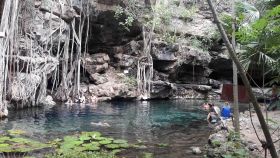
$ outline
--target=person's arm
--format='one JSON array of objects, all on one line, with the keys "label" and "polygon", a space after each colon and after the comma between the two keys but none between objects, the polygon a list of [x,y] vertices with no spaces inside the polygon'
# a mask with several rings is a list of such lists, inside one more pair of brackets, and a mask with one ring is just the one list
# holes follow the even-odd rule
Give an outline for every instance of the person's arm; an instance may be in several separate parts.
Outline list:
[{"label": "person's arm", "polygon": [[207,121],[210,125],[211,122],[210,121],[210,115],[211,117],[210,112],[207,117]]}]

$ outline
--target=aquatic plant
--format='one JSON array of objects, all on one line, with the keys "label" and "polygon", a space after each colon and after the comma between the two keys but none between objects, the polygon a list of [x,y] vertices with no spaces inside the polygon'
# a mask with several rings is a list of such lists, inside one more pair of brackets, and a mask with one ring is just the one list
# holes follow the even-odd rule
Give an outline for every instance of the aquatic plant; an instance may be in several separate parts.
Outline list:
[{"label": "aquatic plant", "polygon": [[121,148],[119,144],[109,144],[104,146],[108,149],[117,149]]},{"label": "aquatic plant", "polygon": [[153,158],[154,157],[152,153],[146,152],[144,152],[142,158]]},{"label": "aquatic plant", "polygon": [[123,149],[129,148],[130,146],[126,140],[109,138],[102,136],[100,132],[96,132],[95,131],[91,132],[83,132],[79,134],[69,136],[64,136],[63,141],[60,139],[56,139],[56,141],[52,141],[51,144],[53,144],[56,149],[56,153],[52,154],[57,156],[58,155],[68,157],[68,153],[74,152],[78,155],[77,153],[94,152],[98,153],[99,152],[107,152],[113,155],[119,152]]},{"label": "aquatic plant", "polygon": [[108,139],[104,139],[106,140],[102,140],[98,142],[102,145],[106,145],[112,143],[112,141]]},{"label": "aquatic plant", "polygon": [[168,147],[169,145],[164,143],[160,143],[158,144],[157,145],[157,146],[162,147]]},{"label": "aquatic plant", "polygon": [[19,137],[13,137],[5,136],[1,136],[0,139],[0,153],[25,153],[37,150],[45,149],[50,147],[50,145],[38,142],[38,141],[33,140],[25,138]]},{"label": "aquatic plant", "polygon": [[57,154],[47,155],[46,158],[115,158],[115,154],[113,153],[103,151],[99,152],[85,152],[79,153],[75,152],[71,151],[73,152],[69,152],[62,155],[61,154]]},{"label": "aquatic plant", "polygon": [[124,144],[128,142],[125,140],[117,139],[112,141],[114,142],[112,143],[119,144]]},{"label": "aquatic plant", "polygon": [[21,135],[27,133],[25,131],[18,129],[14,129],[16,130],[8,130],[8,133],[11,135]]}]

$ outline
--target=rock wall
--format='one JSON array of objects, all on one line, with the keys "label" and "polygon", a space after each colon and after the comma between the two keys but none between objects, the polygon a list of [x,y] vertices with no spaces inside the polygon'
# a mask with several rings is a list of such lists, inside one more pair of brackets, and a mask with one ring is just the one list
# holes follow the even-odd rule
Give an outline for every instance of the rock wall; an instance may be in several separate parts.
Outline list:
[{"label": "rock wall", "polygon": [[[154,61],[154,76],[153,83],[152,98],[197,98],[201,99],[210,98],[219,98],[219,94],[215,93],[214,89],[219,89],[222,81],[230,82],[232,74],[231,60],[225,55],[225,51],[215,25],[212,21],[210,12],[205,9],[205,5],[202,5],[194,15],[191,20],[186,21],[176,17],[172,19],[174,26],[168,26],[173,28],[175,27],[179,30],[178,34],[189,38],[194,37],[197,41],[207,45],[207,49],[203,49],[198,47],[190,41],[180,40],[172,44],[162,41],[154,40],[151,53]],[[102,100],[137,98],[136,83],[137,61],[142,52],[143,46],[143,42],[141,36],[141,24],[135,22],[129,32],[122,27],[114,16],[113,6],[119,4],[119,1],[97,1],[95,13],[91,18],[91,27],[89,43],[89,51],[85,59],[87,64],[84,67],[87,73],[84,77],[84,93],[89,98],[99,98]]]},{"label": "rock wall", "polygon": [[[206,5],[202,4],[197,6],[198,10],[194,12],[192,16],[186,19],[179,17],[172,17],[171,25],[165,27],[178,30],[177,35],[184,38],[179,39],[174,43],[169,43],[155,39],[152,44],[152,55],[154,63],[154,73],[152,95],[152,99],[159,98],[197,98],[201,99],[210,98],[219,98],[219,94],[214,91],[220,88],[221,82],[230,82],[232,76],[231,63],[226,54],[215,25],[208,10]],[[129,31],[119,24],[119,20],[115,18],[115,6],[122,4],[121,0],[99,0],[95,1],[91,1],[90,24],[88,43],[88,50],[82,59],[81,66],[84,70],[81,76],[81,92],[87,102],[92,102],[119,99],[137,99],[137,84],[136,77],[138,60],[142,53],[143,46],[141,24],[135,21],[129,29]],[[30,40],[35,40],[38,47],[43,49],[44,45],[48,45],[47,38],[52,35],[54,47],[60,44],[59,40],[63,43],[67,37],[66,35],[71,29],[70,22],[78,16],[81,9],[79,0],[72,0],[72,6],[66,5],[68,3],[63,1],[63,5],[51,0],[26,0],[32,4],[27,15],[21,26],[31,35]],[[22,38],[21,53],[28,53],[26,46],[28,46],[28,41]],[[60,26],[63,31],[58,39],[58,31],[51,32],[49,27],[56,31]],[[190,1],[184,1],[184,6],[188,7]],[[145,1],[147,5],[151,2]]]},{"label": "rock wall", "polygon": [[4,6],[5,0],[1,0],[0,5],[0,21],[2,17],[2,12],[4,8]]}]

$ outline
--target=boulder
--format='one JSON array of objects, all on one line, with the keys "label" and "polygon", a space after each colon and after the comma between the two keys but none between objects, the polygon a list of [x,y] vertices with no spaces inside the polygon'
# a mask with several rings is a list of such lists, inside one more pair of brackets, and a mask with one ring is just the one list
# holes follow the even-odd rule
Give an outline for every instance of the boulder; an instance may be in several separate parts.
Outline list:
[{"label": "boulder", "polygon": [[8,117],[9,112],[8,111],[7,106],[2,106],[0,110],[0,120],[4,118]]},{"label": "boulder", "polygon": [[201,154],[202,152],[199,147],[191,147],[193,155],[194,154]]},{"label": "boulder", "polygon": [[59,17],[65,21],[65,22],[70,23],[74,18],[74,17],[78,16],[74,9],[65,3],[60,3],[49,0],[43,0],[41,1],[40,10],[42,11],[50,13]]},{"label": "boulder", "polygon": [[90,74],[100,73],[104,73],[109,67],[108,61],[109,63],[110,59],[108,55],[104,53],[98,53],[96,54],[91,54],[93,55],[86,54],[86,55],[82,60],[82,65],[86,71]]},{"label": "boulder", "polygon": [[137,64],[136,58],[135,57],[131,55],[121,54],[117,54],[114,56],[116,60],[116,64],[114,65],[117,67],[124,68],[128,68],[132,66],[133,64]]},{"label": "boulder", "polygon": [[196,99],[203,99],[207,98],[207,93],[202,93],[197,91],[192,87],[196,85],[188,84],[175,84],[176,90],[174,93],[173,97],[175,98],[179,98]]},{"label": "boulder", "polygon": [[38,87],[41,82],[41,77],[37,75],[33,74],[21,73],[17,73],[11,83],[9,83],[9,88],[8,92],[11,100],[16,102],[25,101],[26,101],[33,98],[34,97]]},{"label": "boulder", "polygon": [[161,81],[156,81],[152,82],[152,85],[151,98],[159,98],[157,99],[162,98],[160,99],[168,98],[172,96],[175,90],[175,88],[172,83]]},{"label": "boulder", "polygon": [[44,107],[45,106],[51,107],[57,104],[53,101],[53,100],[52,96],[48,95],[40,101],[40,105],[41,103]]},{"label": "boulder", "polygon": [[227,135],[223,132],[225,131],[219,131],[219,132],[212,134],[209,136],[208,143],[213,146],[220,146],[225,143],[227,142]]},{"label": "boulder", "polygon": [[93,73],[95,74],[91,74],[90,77],[91,81],[92,81],[97,85],[102,84],[108,82],[108,81],[107,77],[98,73]]}]

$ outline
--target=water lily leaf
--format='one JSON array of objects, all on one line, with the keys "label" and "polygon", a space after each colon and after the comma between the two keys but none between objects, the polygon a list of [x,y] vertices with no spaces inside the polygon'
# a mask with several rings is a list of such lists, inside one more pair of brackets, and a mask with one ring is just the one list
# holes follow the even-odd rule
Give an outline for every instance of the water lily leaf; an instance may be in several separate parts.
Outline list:
[{"label": "water lily leaf", "polygon": [[11,138],[9,141],[17,143],[28,144],[28,143],[32,143],[32,141],[28,139],[24,138],[17,137],[15,138]]},{"label": "water lily leaf", "polygon": [[104,146],[108,149],[119,149],[120,147],[120,145],[118,144],[109,144]]},{"label": "water lily leaf", "polygon": [[79,139],[75,136],[66,136],[62,139],[66,142],[78,141],[77,140]]},{"label": "water lily leaf", "polygon": [[111,152],[114,154],[116,154],[122,151],[121,149],[115,149]]},{"label": "water lily leaf", "polygon": [[93,132],[82,132],[81,135],[84,135],[89,136],[93,138],[100,137],[101,135],[101,133],[96,131],[91,131]]},{"label": "water lily leaf", "polygon": [[96,151],[100,150],[100,147],[99,146],[95,146],[91,144],[83,144],[82,146],[84,147],[84,151]]},{"label": "water lily leaf", "polygon": [[107,139],[106,137],[96,137],[93,139],[99,141]]},{"label": "water lily leaf", "polygon": [[10,137],[4,136],[2,137],[0,137],[0,143],[4,143],[6,141],[12,139]]},{"label": "water lily leaf", "polygon": [[0,144],[0,148],[3,148],[11,146],[8,144]]},{"label": "water lily leaf", "polygon": [[[65,142],[61,144],[60,148],[64,150],[72,149],[78,146],[75,142]],[[82,144],[82,143],[81,142],[81,144]]]},{"label": "water lily leaf", "polygon": [[144,152],[143,154],[143,158],[153,158],[154,157],[152,153]]},{"label": "water lily leaf", "polygon": [[122,148],[129,148],[131,146],[127,143],[123,143],[125,144],[120,144],[118,145]]},{"label": "water lily leaf", "polygon": [[162,147],[168,147],[170,145],[163,143],[159,143],[161,144],[157,144],[157,146]]},{"label": "water lily leaf", "polygon": [[0,153],[11,153],[13,150],[11,146],[7,146],[3,147],[0,147]]},{"label": "water lily leaf", "polygon": [[102,145],[106,145],[112,143],[112,141],[108,139],[104,139],[106,140],[102,140],[98,142]]},{"label": "water lily leaf", "polygon": [[89,143],[92,144],[94,146],[100,146],[100,143],[98,142],[93,142]]},{"label": "water lily leaf", "polygon": [[84,135],[82,135],[78,138],[82,141],[87,141],[91,139],[91,137]]},{"label": "water lily leaf", "polygon": [[16,130],[8,130],[8,133],[11,135],[21,135],[27,133],[25,131],[18,129],[14,129]]},{"label": "water lily leaf", "polygon": [[118,144],[123,144],[128,143],[126,140],[118,139],[114,140],[113,139],[113,143]]}]

